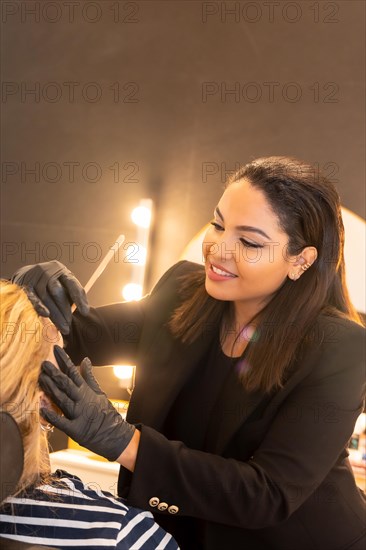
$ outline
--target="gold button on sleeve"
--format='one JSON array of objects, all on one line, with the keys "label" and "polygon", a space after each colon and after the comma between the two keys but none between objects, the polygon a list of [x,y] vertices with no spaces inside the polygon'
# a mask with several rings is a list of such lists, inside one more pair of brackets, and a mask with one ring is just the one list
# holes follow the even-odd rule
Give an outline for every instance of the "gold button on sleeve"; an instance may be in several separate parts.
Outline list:
[{"label": "gold button on sleeve", "polygon": [[161,500],[157,497],[153,497],[149,499],[149,504],[151,507],[155,507],[158,506],[158,505],[160,501]]},{"label": "gold button on sleeve", "polygon": [[178,506],[174,505],[172,505],[168,507],[168,512],[171,514],[177,514],[179,510]]}]

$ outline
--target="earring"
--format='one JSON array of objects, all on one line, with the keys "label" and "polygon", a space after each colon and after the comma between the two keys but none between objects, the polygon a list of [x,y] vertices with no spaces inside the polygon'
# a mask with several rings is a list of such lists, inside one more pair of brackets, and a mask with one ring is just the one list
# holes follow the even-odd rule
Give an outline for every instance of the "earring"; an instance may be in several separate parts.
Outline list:
[{"label": "earring", "polygon": [[294,281],[298,280],[300,276],[300,274],[295,272],[291,272],[290,275],[290,279]]},{"label": "earring", "polygon": [[41,423],[40,424],[41,430],[45,432],[53,432],[54,428],[50,423],[48,423],[45,425]]},{"label": "earring", "polygon": [[300,266],[301,268],[304,272],[311,267],[312,264],[308,263],[304,263],[306,264]]}]

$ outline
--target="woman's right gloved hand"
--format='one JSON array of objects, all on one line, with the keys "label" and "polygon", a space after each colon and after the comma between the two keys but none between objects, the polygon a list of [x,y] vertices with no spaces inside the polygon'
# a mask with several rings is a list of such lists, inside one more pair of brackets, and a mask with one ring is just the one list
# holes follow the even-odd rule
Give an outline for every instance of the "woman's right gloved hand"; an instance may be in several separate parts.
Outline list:
[{"label": "woman's right gloved hand", "polygon": [[110,402],[93,375],[91,361],[87,358],[82,361],[79,372],[63,349],[58,346],[54,346],[54,353],[61,371],[48,361],[43,361],[39,382],[41,387],[62,412],[65,416],[61,416],[52,410],[41,408],[41,414],[49,422],[64,432],[81,445],[111,461],[116,460],[121,454],[130,442],[135,432],[135,427],[124,420]]},{"label": "woman's right gloved hand", "polygon": [[38,298],[40,304],[31,300],[34,306],[39,315],[43,316],[47,315],[48,310],[52,321],[63,335],[67,335],[70,330],[72,315],[71,306],[74,302],[82,315],[87,315],[89,311],[89,307],[84,289],[74,275],[61,263],[56,260],[33,265],[25,266],[16,271],[12,278],[12,282],[27,288]]}]

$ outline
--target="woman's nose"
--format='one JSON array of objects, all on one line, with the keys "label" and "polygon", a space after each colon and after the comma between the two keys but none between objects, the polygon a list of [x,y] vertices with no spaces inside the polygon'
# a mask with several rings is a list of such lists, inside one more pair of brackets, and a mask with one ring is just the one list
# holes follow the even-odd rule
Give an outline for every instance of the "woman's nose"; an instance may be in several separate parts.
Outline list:
[{"label": "woman's nose", "polygon": [[240,253],[239,244],[234,238],[230,238],[228,235],[223,232],[215,237],[210,244],[209,251],[209,255],[214,259],[223,263],[223,262],[234,259],[237,261]]}]

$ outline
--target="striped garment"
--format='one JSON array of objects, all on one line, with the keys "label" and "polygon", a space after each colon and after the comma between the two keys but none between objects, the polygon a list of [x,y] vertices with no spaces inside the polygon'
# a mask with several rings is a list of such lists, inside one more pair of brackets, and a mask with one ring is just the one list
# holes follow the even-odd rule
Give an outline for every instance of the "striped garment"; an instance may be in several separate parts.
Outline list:
[{"label": "striped garment", "polygon": [[6,499],[0,508],[0,537],[36,544],[46,545],[66,550],[81,549],[94,550],[115,548],[119,550],[177,550],[178,546],[174,539],[155,522],[151,513],[127,506],[121,498],[115,498],[112,494],[85,486],[80,479],[57,469],[50,484],[41,485],[25,493]]}]

